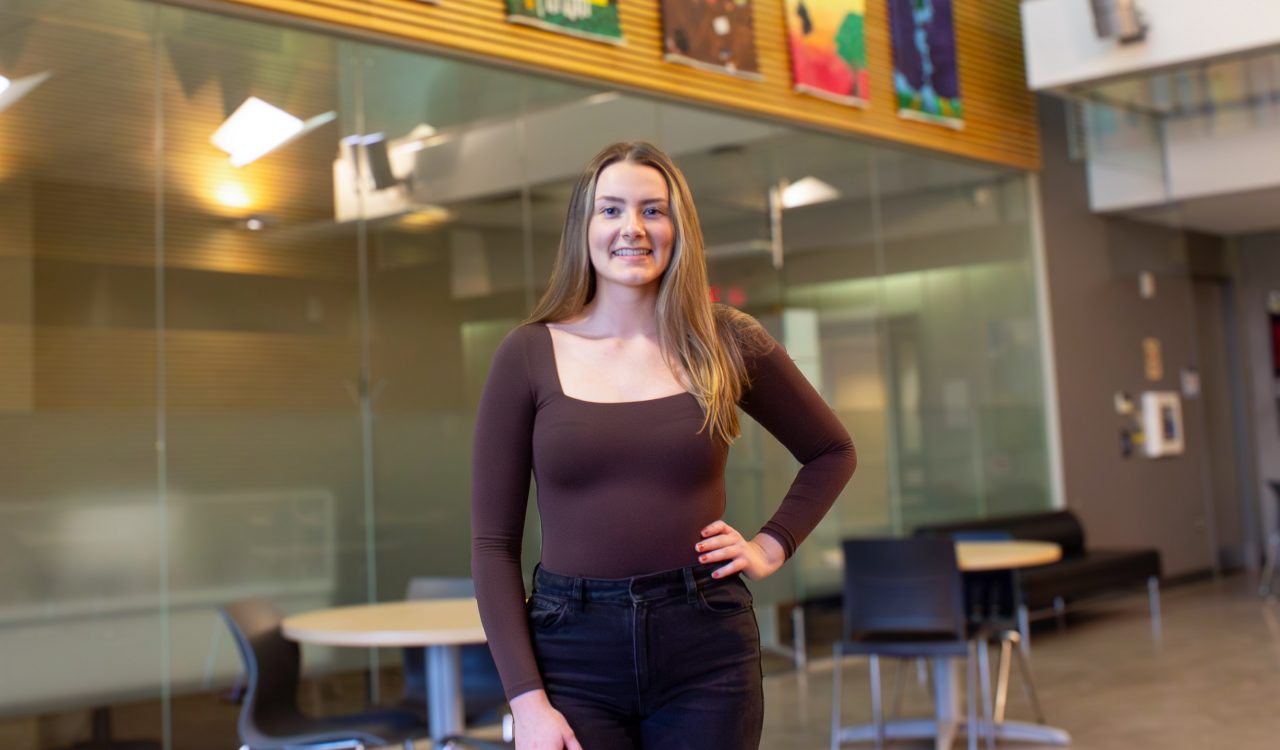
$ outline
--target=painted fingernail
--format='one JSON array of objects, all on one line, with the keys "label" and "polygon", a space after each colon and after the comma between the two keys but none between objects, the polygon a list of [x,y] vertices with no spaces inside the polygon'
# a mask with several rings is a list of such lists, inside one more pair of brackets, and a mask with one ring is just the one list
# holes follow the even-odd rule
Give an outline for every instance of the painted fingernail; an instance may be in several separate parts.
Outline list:
[{"label": "painted fingernail", "polygon": [[699,562],[705,563],[708,556],[704,555],[700,555],[699,558]]},{"label": "painted fingernail", "polygon": [[695,546],[695,550],[699,552],[703,551],[703,547],[701,543],[700,543],[696,545]]}]

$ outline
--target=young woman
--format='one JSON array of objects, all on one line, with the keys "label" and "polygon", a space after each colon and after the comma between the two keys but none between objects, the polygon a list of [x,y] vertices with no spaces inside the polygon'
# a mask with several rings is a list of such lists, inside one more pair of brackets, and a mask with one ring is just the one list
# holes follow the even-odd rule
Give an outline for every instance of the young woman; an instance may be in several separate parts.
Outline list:
[{"label": "young woman", "polygon": [[[590,162],[574,189],[550,286],[527,323],[507,336],[495,356],[479,409],[473,458],[473,571],[482,618],[515,717],[517,750],[625,750],[632,748],[745,750],[758,747],[763,717],[759,637],[743,575],[757,581],[775,572],[821,519],[855,469],[855,453],[847,432],[783,351],[752,318],[710,303],[701,232],[687,182],[667,155],[648,143],[610,145]],[[772,519],[750,540],[721,520],[726,504],[724,473],[729,443],[739,435],[738,407],[775,435],[804,464]],[[520,557],[531,470],[536,479],[543,543],[532,596],[526,604]]]}]

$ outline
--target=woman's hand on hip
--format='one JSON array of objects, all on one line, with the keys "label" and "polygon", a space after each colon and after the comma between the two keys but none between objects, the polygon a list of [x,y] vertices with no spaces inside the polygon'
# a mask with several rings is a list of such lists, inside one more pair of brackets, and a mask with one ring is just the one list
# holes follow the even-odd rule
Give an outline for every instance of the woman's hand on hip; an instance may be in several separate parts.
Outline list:
[{"label": "woman's hand on hip", "polygon": [[563,715],[551,705],[543,689],[526,691],[509,701],[515,722],[514,735],[516,750],[583,750],[572,729]]},{"label": "woman's hand on hip", "polygon": [[701,563],[728,562],[713,572],[713,577],[721,578],[739,572],[754,580],[763,579],[778,570],[785,560],[785,551],[780,543],[771,535],[762,533],[748,541],[735,529],[722,520],[717,520],[701,530],[702,539],[695,547]]}]

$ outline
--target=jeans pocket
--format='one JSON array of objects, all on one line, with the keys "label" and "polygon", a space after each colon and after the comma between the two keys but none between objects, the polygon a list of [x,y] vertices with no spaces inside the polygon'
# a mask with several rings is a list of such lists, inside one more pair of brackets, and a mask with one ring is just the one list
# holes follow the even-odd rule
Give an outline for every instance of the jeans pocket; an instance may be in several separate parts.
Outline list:
[{"label": "jeans pocket", "polygon": [[535,592],[527,602],[527,618],[531,629],[535,631],[545,631],[559,624],[568,608],[568,601],[547,596]]},{"label": "jeans pocket", "polygon": [[723,616],[735,615],[750,611],[753,605],[752,595],[740,577],[735,577],[730,580],[706,585],[699,587],[698,596],[699,608],[708,613]]}]

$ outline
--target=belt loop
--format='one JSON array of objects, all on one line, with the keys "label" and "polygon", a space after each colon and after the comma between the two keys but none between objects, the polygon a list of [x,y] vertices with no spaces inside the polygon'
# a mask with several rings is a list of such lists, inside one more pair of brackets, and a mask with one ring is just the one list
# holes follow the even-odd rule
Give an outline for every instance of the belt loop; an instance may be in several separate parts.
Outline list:
[{"label": "belt loop", "polygon": [[696,604],[698,600],[698,588],[692,567],[684,567],[682,570],[685,584],[687,600],[688,604]]},{"label": "belt loop", "polygon": [[573,607],[576,612],[584,612],[586,596],[584,581],[581,577],[575,577],[573,582],[572,591]]}]

